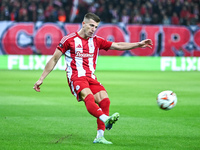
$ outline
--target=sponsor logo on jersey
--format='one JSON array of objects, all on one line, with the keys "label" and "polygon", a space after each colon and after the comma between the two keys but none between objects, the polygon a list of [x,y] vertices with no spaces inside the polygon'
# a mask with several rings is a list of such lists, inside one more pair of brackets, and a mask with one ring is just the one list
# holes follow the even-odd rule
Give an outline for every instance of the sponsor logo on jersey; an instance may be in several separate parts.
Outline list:
[{"label": "sponsor logo on jersey", "polygon": [[94,55],[94,53],[85,53],[77,52],[76,55],[76,57],[80,57],[84,58],[85,57],[92,58]]}]

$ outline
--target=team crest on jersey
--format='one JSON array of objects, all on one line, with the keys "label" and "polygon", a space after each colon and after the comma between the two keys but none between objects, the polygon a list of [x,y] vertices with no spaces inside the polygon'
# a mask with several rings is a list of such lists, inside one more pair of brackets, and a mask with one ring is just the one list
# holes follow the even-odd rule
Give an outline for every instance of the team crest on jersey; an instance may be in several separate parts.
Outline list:
[{"label": "team crest on jersey", "polygon": [[80,87],[78,84],[76,87],[76,91],[77,91],[81,88]]},{"label": "team crest on jersey", "polygon": [[85,57],[92,58],[94,55],[94,53],[82,53],[78,51],[76,54],[76,57],[83,57],[81,58]]}]

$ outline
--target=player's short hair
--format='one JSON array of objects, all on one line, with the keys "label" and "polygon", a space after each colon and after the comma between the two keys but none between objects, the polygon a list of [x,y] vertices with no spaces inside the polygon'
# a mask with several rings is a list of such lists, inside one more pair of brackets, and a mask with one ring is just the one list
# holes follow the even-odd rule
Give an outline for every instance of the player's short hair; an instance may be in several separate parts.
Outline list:
[{"label": "player's short hair", "polygon": [[86,15],[85,13],[84,19],[91,19],[98,23],[101,21],[100,19],[96,14],[92,13],[87,13]]}]

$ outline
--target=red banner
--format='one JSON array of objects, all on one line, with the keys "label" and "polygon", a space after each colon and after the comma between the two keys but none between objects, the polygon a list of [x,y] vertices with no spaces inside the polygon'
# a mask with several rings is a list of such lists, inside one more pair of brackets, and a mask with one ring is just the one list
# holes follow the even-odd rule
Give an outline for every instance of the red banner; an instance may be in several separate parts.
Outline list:
[{"label": "red banner", "polygon": [[[139,48],[128,51],[117,51],[113,50],[107,51],[101,50],[99,55],[110,55],[119,56],[123,55],[134,56],[200,56],[200,28],[197,26],[173,26],[151,25],[125,25],[120,23],[118,24],[101,24],[97,30],[96,34],[108,40],[116,42],[137,42],[147,38],[151,38],[154,44],[152,49],[145,49]],[[36,54],[49,55],[53,54],[57,44],[58,44],[62,37],[72,32],[78,31],[82,24],[44,23],[39,22],[33,23],[26,23],[4,22],[0,22],[0,54],[19,55],[25,55]]]}]

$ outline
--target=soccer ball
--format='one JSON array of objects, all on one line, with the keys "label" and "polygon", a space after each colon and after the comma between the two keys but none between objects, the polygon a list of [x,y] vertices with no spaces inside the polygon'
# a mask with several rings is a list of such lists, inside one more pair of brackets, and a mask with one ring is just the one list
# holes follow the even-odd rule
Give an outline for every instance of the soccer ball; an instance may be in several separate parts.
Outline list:
[{"label": "soccer ball", "polygon": [[160,108],[165,110],[169,110],[173,108],[176,104],[177,102],[177,98],[176,94],[172,91],[168,90],[164,91],[163,91],[158,94],[157,99],[157,103]]}]

